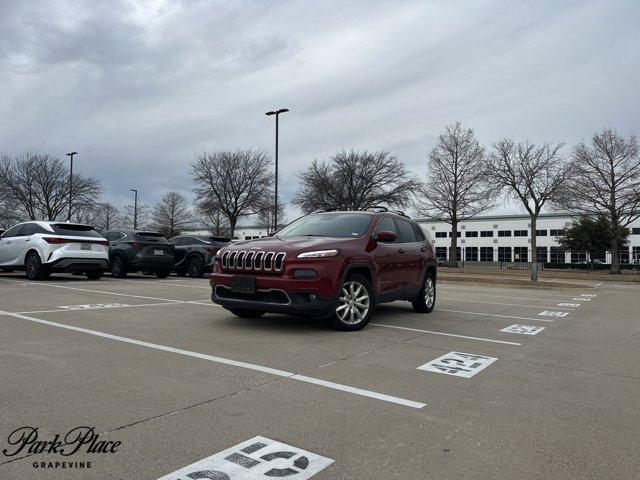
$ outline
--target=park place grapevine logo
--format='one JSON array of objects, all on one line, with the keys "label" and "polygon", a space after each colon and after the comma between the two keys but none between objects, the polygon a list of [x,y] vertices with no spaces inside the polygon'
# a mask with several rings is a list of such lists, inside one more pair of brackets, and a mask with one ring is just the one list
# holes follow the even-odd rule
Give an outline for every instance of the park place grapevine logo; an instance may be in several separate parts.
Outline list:
[{"label": "park place grapevine logo", "polygon": [[8,435],[7,440],[8,446],[2,450],[3,456],[16,459],[43,454],[48,455],[58,455],[60,459],[52,460],[48,457],[46,461],[33,461],[32,468],[47,469],[92,469],[92,460],[74,461],[72,455],[108,455],[117,453],[122,442],[118,440],[102,440],[99,434],[95,432],[95,427],[83,426],[76,427],[63,434],[56,433],[52,438],[42,438],[37,427],[26,426],[17,428]]}]

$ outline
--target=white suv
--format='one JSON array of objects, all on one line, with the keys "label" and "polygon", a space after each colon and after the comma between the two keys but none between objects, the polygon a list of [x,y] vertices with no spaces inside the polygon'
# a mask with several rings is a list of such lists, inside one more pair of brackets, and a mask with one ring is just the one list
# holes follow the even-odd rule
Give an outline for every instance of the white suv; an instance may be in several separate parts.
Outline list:
[{"label": "white suv", "polygon": [[0,239],[0,268],[4,271],[25,270],[27,278],[34,280],[47,278],[51,272],[64,272],[83,273],[90,279],[99,279],[108,267],[108,243],[92,226],[86,225],[56,222],[32,221],[18,224],[3,233]]}]

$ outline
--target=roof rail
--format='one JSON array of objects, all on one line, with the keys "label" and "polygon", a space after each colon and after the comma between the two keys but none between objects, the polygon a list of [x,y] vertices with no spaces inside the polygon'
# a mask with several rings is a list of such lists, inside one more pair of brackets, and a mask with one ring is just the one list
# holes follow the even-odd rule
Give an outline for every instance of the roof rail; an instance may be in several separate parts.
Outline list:
[{"label": "roof rail", "polygon": [[395,213],[401,216],[408,218],[411,218],[403,212],[398,210],[394,211],[391,212],[394,213]]},{"label": "roof rail", "polygon": [[312,214],[319,213],[335,211],[338,209],[332,207],[330,208],[324,208],[315,210],[312,212],[311,212]]},{"label": "roof rail", "polygon": [[382,206],[378,205],[374,205],[374,206],[369,207],[369,210],[374,209],[378,209],[378,212],[388,212],[388,211],[387,207]]}]

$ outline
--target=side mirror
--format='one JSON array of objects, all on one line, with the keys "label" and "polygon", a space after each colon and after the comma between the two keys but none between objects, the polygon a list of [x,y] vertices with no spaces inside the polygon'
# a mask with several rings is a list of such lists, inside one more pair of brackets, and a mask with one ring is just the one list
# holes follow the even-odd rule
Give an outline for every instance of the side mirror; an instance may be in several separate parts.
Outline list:
[{"label": "side mirror", "polygon": [[397,240],[397,236],[395,232],[389,231],[383,231],[385,230],[378,232],[377,238],[375,239],[379,242],[381,242],[386,243],[384,242],[392,243],[396,241]]}]

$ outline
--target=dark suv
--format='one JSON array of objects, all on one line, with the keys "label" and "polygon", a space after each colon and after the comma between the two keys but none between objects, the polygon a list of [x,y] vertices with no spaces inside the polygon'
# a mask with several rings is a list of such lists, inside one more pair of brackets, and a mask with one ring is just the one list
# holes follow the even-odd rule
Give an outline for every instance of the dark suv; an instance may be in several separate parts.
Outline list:
[{"label": "dark suv", "polygon": [[146,274],[154,274],[160,278],[165,278],[169,275],[174,264],[174,248],[161,233],[120,229],[106,231],[103,235],[109,242],[109,260],[112,277],[123,278],[130,272],[142,272]]},{"label": "dark suv", "polygon": [[433,249],[418,224],[402,214],[387,212],[344,211],[317,213],[302,217],[281,230],[273,237],[234,243],[220,250],[216,257],[214,271],[211,277],[212,300],[240,317],[257,317],[267,312],[322,317],[327,317],[336,328],[343,330],[359,330],[369,322],[376,304],[398,300],[412,301],[414,311],[427,313],[433,310],[436,297],[436,260]]},{"label": "dark suv", "polygon": [[171,238],[169,241],[175,248],[174,254],[175,260],[174,271],[181,276],[188,275],[194,278],[198,278],[202,277],[204,273],[210,273],[213,268],[213,261],[218,250],[227,245],[230,240],[226,238],[211,236],[182,235]]}]

